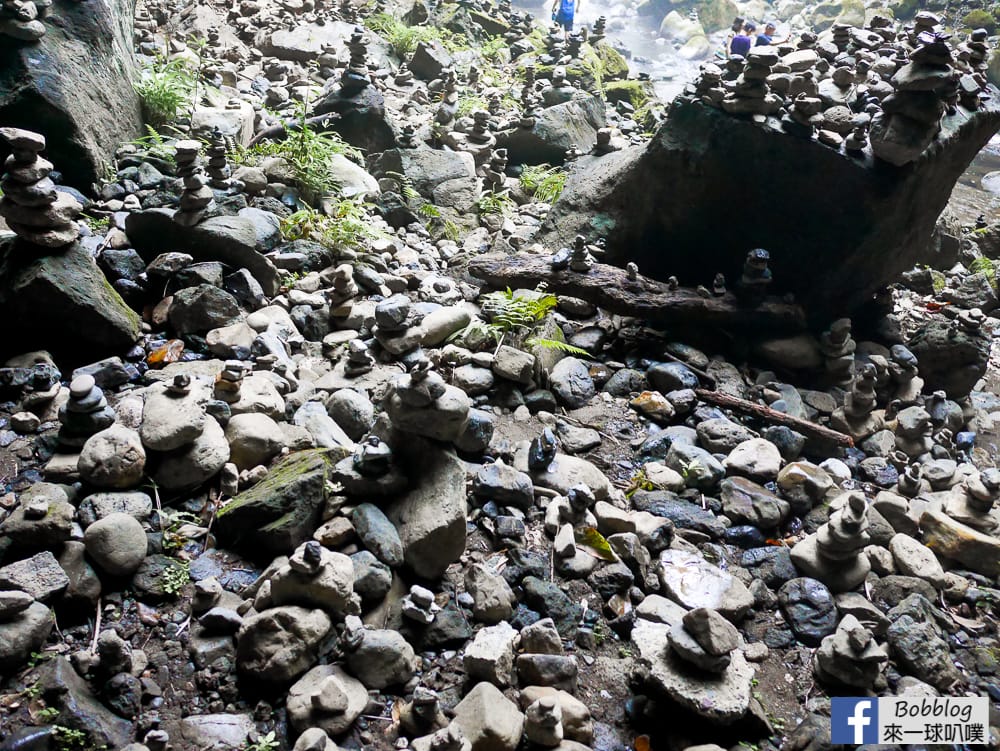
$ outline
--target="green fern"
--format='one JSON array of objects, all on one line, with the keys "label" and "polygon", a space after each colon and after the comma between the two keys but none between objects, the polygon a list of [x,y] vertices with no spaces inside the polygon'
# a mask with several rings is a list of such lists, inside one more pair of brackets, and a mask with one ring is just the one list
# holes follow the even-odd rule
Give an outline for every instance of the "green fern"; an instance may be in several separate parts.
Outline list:
[{"label": "green fern", "polygon": [[555,350],[584,357],[590,358],[591,354],[585,350],[562,341],[550,339],[533,337],[525,341],[526,346],[538,346],[547,349]]},{"label": "green fern", "polygon": [[969,266],[970,273],[977,273],[985,275],[991,287],[996,291],[997,287],[996,268],[995,264],[991,259],[981,256],[975,259]]},{"label": "green fern", "polygon": [[535,200],[546,203],[553,204],[559,199],[565,186],[567,174],[564,169],[557,167],[550,167],[546,165],[531,165],[525,167],[520,177],[520,183],[523,189],[532,196]]},{"label": "green fern", "polygon": [[171,59],[160,54],[145,66],[138,80],[134,82],[133,87],[139,98],[146,123],[155,127],[161,127],[176,119],[182,108],[196,89],[197,81],[197,74],[183,57]]},{"label": "green fern", "polygon": [[504,190],[498,193],[494,192],[485,193],[477,200],[476,204],[478,212],[482,215],[489,214],[495,214],[507,217],[514,211],[515,205],[514,201],[510,198],[509,191]]}]

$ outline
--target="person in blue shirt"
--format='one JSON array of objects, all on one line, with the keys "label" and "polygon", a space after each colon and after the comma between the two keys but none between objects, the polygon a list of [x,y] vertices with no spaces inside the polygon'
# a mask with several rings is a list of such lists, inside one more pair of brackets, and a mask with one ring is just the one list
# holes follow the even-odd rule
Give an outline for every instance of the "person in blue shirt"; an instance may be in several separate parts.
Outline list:
[{"label": "person in blue shirt", "polygon": [[573,28],[575,13],[579,8],[580,0],[555,0],[552,9],[552,20],[564,29],[564,33],[566,37],[572,32]]},{"label": "person in blue shirt", "polygon": [[764,32],[757,35],[755,46],[781,45],[789,40],[787,39],[777,40],[773,39],[776,32],[776,25],[773,23],[767,23]]},{"label": "person in blue shirt", "polygon": [[756,26],[751,22],[746,22],[741,31],[730,40],[728,52],[729,57],[737,55],[744,57],[748,54],[753,44],[753,35],[756,30]]}]

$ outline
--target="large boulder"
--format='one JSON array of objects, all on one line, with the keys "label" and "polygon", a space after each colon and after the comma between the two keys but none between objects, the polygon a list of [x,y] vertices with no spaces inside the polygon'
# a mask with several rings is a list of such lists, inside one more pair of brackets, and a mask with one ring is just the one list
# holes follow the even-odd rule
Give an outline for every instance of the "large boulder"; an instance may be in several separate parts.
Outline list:
[{"label": "large boulder", "polygon": [[[650,143],[600,157],[583,157],[576,162],[561,196],[536,239],[548,248],[569,247],[576,234],[607,238],[607,263],[635,262],[643,274],[662,279],[675,275],[684,284],[708,284],[720,271],[729,280],[739,280],[747,251],[760,246],[770,251],[775,292],[793,292],[814,318],[837,317],[858,308],[915,263],[935,263],[935,224],[959,176],[1000,126],[1000,104],[995,96],[983,110],[944,117],[939,138],[918,159],[902,167],[850,158],[813,140],[793,138],[682,96],[672,102],[667,119]],[[771,218],[746,228],[738,222],[719,222],[721,206],[739,206],[742,215]],[[757,175],[766,175],[766,190],[749,189]],[[795,164],[796,169],[774,170],[774,164]],[[523,160],[511,146],[511,161]],[[662,253],[667,242],[672,252]]]},{"label": "large boulder", "polygon": [[[132,84],[136,77],[133,43],[135,0],[94,0],[85,4],[69,0],[55,0],[44,23],[46,35],[36,42],[27,44],[5,37],[0,49],[0,120],[4,125],[31,129],[46,134],[48,141],[47,158],[58,165],[68,182],[85,190],[97,181],[120,144],[132,140],[143,129],[139,101]],[[0,160],[8,154],[4,145],[0,150]]]},{"label": "large boulder", "polygon": [[0,319],[18,323],[6,326],[0,345],[0,359],[37,347],[41,341],[54,356],[76,364],[89,363],[99,358],[121,353],[130,348],[140,335],[140,319],[110,285],[85,248],[75,242],[56,254],[39,257],[37,251],[18,240],[0,244]]},{"label": "large boulder", "polygon": [[476,176],[474,159],[470,153],[445,151],[422,147],[414,149],[389,149],[379,156],[375,166],[375,174],[382,176],[392,172],[404,175],[415,190],[437,206],[464,211],[470,210],[478,197],[478,182]]},{"label": "large boulder", "polygon": [[568,149],[574,145],[585,151],[595,144],[597,130],[606,126],[604,102],[597,96],[590,95],[542,109],[536,115],[535,125],[530,129],[518,127],[498,134],[497,145],[508,149],[511,163],[540,164],[562,164]]},{"label": "large boulder", "polygon": [[332,464],[346,453],[316,449],[293,453],[273,466],[263,481],[240,493],[220,510],[217,517],[217,529],[220,539],[263,557],[290,552],[303,542],[309,540],[319,524],[322,510],[328,495],[328,481]]},{"label": "large boulder", "polygon": [[254,221],[244,216],[221,216],[211,217],[191,228],[173,221],[173,211],[168,209],[152,209],[129,214],[126,220],[126,231],[135,248],[149,262],[162,252],[181,251],[192,255],[196,261],[220,261],[235,269],[246,268],[260,284],[265,295],[272,296],[277,293],[279,285],[277,268],[261,253],[271,248],[262,247]]}]

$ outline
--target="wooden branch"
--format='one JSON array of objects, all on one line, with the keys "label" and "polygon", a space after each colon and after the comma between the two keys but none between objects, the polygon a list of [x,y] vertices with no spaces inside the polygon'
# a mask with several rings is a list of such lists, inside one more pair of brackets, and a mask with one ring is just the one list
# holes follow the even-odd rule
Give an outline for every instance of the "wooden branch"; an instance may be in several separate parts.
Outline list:
[{"label": "wooden branch", "polygon": [[847,448],[854,448],[854,441],[851,436],[832,429],[773,409],[767,406],[743,399],[721,392],[702,389],[696,389],[695,393],[700,399],[718,406],[729,408],[756,416],[766,421],[787,426],[803,434]]},{"label": "wooden branch", "polygon": [[534,287],[543,281],[550,292],[584,299],[608,311],[661,324],[673,324],[691,327],[709,326],[763,334],[800,332],[807,327],[802,307],[771,298],[756,306],[744,306],[731,291],[721,296],[702,297],[694,289],[684,288],[670,290],[666,284],[640,276],[631,281],[623,268],[597,262],[587,273],[552,270],[549,255],[492,254],[478,257],[469,264],[469,273],[496,288]]}]

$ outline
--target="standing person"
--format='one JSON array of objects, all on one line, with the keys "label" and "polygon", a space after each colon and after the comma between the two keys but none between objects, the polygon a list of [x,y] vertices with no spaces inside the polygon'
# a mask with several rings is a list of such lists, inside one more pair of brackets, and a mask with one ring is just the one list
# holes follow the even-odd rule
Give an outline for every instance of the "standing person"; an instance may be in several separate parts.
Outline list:
[{"label": "standing person", "polygon": [[755,46],[765,46],[772,45],[776,46],[784,43],[788,41],[788,38],[778,40],[774,39],[776,32],[776,25],[773,23],[767,23],[764,32],[757,34]]},{"label": "standing person", "polygon": [[716,52],[716,56],[724,58],[729,56],[729,51],[732,40],[741,30],[745,20],[743,17],[736,17],[731,25],[730,31],[725,40],[724,46],[721,50]]},{"label": "standing person", "polygon": [[554,0],[552,8],[552,20],[564,29],[564,34],[567,39],[573,28],[575,12],[579,9],[580,0]]},{"label": "standing person", "polygon": [[728,55],[730,57],[737,55],[745,57],[749,52],[753,44],[753,35],[756,30],[756,25],[751,22],[746,22],[740,32],[733,37],[729,44]]}]

